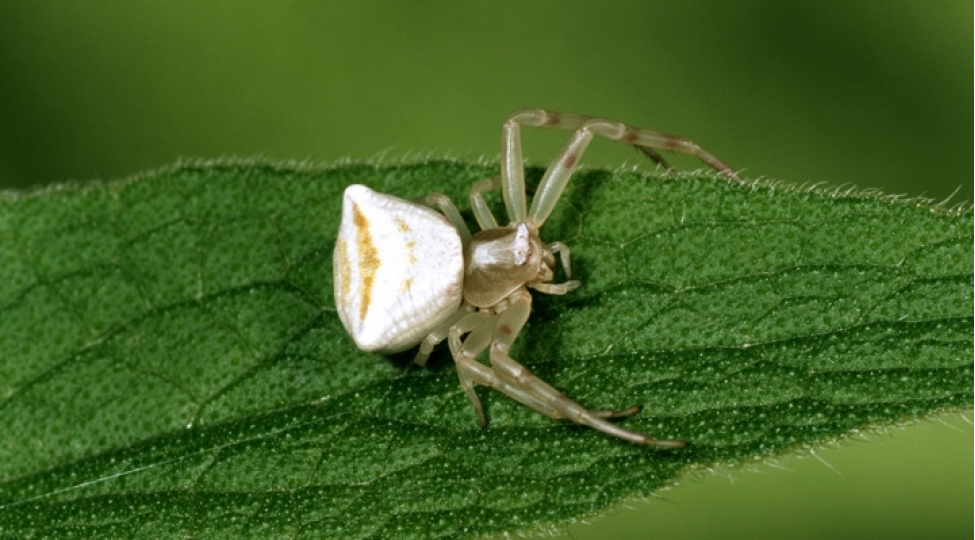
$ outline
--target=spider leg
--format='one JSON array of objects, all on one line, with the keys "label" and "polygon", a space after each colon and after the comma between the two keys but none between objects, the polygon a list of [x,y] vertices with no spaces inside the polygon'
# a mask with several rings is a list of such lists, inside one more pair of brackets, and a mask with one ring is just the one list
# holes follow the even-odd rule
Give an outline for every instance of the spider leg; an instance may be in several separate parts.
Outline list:
[{"label": "spider leg", "polygon": [[633,405],[633,406],[620,410],[606,409],[608,410],[589,410],[589,413],[602,418],[616,418],[629,416],[638,412],[643,408],[639,405]]},{"label": "spider leg", "polygon": [[588,426],[619,438],[640,444],[669,448],[677,448],[687,445],[684,441],[654,439],[646,435],[630,431],[604,420],[608,417],[636,412],[639,407],[631,407],[622,411],[589,411],[537,377],[508,355],[508,351],[527,320],[531,307],[531,295],[524,289],[520,289],[509,297],[510,303],[507,308],[500,312],[494,325],[494,334],[490,349],[491,366],[498,378],[506,384],[500,384],[495,387],[520,402],[553,418],[566,418],[580,424]]},{"label": "spider leg", "polygon": [[543,257],[544,265],[542,271],[536,280],[526,283],[526,286],[534,289],[546,294],[559,295],[563,295],[580,287],[582,282],[576,280],[568,280],[563,283],[554,284],[549,282],[553,277],[552,269],[556,262],[555,254],[559,255],[560,260],[567,279],[571,277],[571,266],[568,246],[561,242],[553,242],[547,246],[549,252]]},{"label": "spider leg", "polygon": [[581,282],[577,280],[573,280],[557,284],[541,282],[531,282],[526,285],[545,294],[556,295],[563,295],[576,289],[581,286]]},{"label": "spider leg", "polygon": [[[474,390],[473,385],[477,384],[498,390],[535,410],[555,419],[564,417],[554,408],[541,401],[523,389],[499,377],[497,373],[489,367],[477,361],[476,357],[489,347],[497,315],[486,311],[472,313],[468,310],[456,321],[450,330],[451,348],[455,361],[461,386],[471,401],[478,418],[479,426],[486,427],[486,421],[481,403]],[[588,412],[601,418],[624,417],[640,411],[641,407],[636,405],[622,410],[593,410]],[[461,336],[470,329],[469,339],[461,341]],[[469,304],[464,307],[470,308]]]},{"label": "spider leg", "polygon": [[[462,319],[450,329],[449,343],[462,387],[474,406],[481,427],[486,427],[486,421],[480,401],[473,389],[473,384],[477,384],[497,390],[550,417],[558,419],[562,417],[556,410],[520,388],[503,379],[492,369],[475,359],[491,345],[498,314],[490,311],[480,311]],[[631,414],[638,411],[640,407],[632,407],[622,411],[596,411],[595,414],[606,417]],[[468,337],[462,340],[462,335],[468,332]]]},{"label": "spider leg", "polygon": [[[540,401],[520,388],[499,377],[495,371],[476,360],[477,356],[488,348],[490,332],[494,328],[492,319],[497,315],[491,315],[487,317],[472,317],[456,326],[457,331],[451,331],[451,348],[454,355],[461,386],[475,408],[479,424],[483,429],[487,424],[482,405],[473,387],[474,384],[479,384],[499,391],[514,398],[525,405],[554,419],[564,418],[556,409]],[[623,410],[593,410],[589,412],[595,416],[609,418],[628,416],[640,411],[641,406],[635,405]],[[470,334],[475,334],[469,345],[467,341],[461,341],[460,336],[471,325],[477,325]],[[486,312],[479,313],[487,316]]]},{"label": "spider leg", "polygon": [[475,311],[472,305],[465,303],[449,318],[439,326],[433,329],[423,340],[420,344],[418,351],[414,359],[414,363],[421,366],[425,365],[430,354],[435,346],[447,338],[449,334],[450,329],[464,317]]},{"label": "spider leg", "polygon": [[520,120],[515,112],[505,123],[502,130],[501,181],[502,193],[510,223],[519,223],[524,221],[526,216],[526,200],[520,130]]},{"label": "spider leg", "polygon": [[655,163],[662,167],[669,173],[674,172],[674,168],[664,159],[660,153],[648,147],[642,146],[633,146],[639,151],[651,159]]},{"label": "spider leg", "polygon": [[495,177],[484,179],[477,182],[472,186],[469,197],[472,210],[481,230],[486,230],[498,228],[498,224],[483,197],[484,193],[498,189],[501,185],[501,179],[499,175]]},{"label": "spider leg", "polygon": [[428,194],[417,201],[424,205],[432,208],[437,207],[457,230],[463,245],[465,246],[469,243],[471,236],[470,232],[462,217],[450,198],[443,194],[434,192]]},{"label": "spider leg", "polygon": [[[570,140],[550,164],[543,177],[528,214],[528,219],[540,228],[550,214],[576,167],[582,154],[595,134],[643,149],[650,149],[646,154],[659,163],[660,157],[656,150],[672,151],[692,155],[735,181],[741,182],[730,168],[714,156],[690,140],[649,130],[634,127],[615,121],[581,115],[558,113],[537,109],[516,111],[510,116],[504,127],[505,155],[513,154],[513,144],[518,143],[517,158],[521,160],[519,125],[536,127],[575,130]],[[513,183],[514,176],[508,174],[512,181],[510,185],[503,175],[504,192],[513,191],[520,187],[523,196],[524,187],[523,174],[519,176],[521,182],[519,186]],[[502,172],[511,165],[512,158],[503,158]],[[513,208],[509,205],[509,214]]]},{"label": "spider leg", "polygon": [[[489,311],[477,311],[463,317],[450,329],[448,343],[457,368],[457,372],[461,387],[471,402],[477,415],[479,426],[486,427],[486,420],[482,405],[474,389],[474,383],[483,384],[478,368],[489,369],[476,361],[476,357],[489,346],[495,320],[495,315]],[[469,332],[467,339],[462,341],[461,337]]]},{"label": "spider leg", "polygon": [[571,278],[570,248],[565,244],[559,241],[548,244],[548,247],[553,256],[558,255],[567,280]]}]

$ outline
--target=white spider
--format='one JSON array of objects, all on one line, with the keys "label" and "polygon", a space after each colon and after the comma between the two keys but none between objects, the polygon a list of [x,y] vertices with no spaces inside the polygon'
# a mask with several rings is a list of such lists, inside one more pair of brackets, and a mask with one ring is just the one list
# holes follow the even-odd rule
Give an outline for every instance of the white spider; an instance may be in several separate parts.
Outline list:
[{"label": "white spider", "polygon": [[[349,186],[344,195],[342,221],[334,255],[335,296],[340,318],[360,349],[387,353],[398,352],[420,344],[415,362],[423,366],[434,346],[447,338],[462,387],[474,406],[481,427],[487,424],[474,384],[491,387],[551,418],[565,418],[632,442],[666,448],[684,447],[685,441],[656,439],[613,424],[606,419],[638,413],[639,405],[620,410],[588,410],[543,381],[509,356],[509,350],[530,315],[532,298],[527,289],[560,296],[581,286],[579,280],[552,283],[557,254],[567,279],[571,277],[569,248],[561,242],[543,243],[538,232],[556,205],[582,154],[596,134],[632,145],[669,169],[657,151],[673,151],[693,155],[734,180],[739,180],[726,165],[691,141],[599,118],[525,109],[512,114],[504,125],[500,176],[475,182],[469,195],[473,214],[482,230],[472,236],[455,206],[444,194],[432,193],[416,204],[357,185]],[[549,165],[527,212],[520,135],[521,125],[576,130],[567,144]],[[482,196],[500,187],[509,218],[508,225],[499,226]],[[477,361],[477,357],[489,348],[490,366]],[[440,207],[442,215],[429,207]]]}]

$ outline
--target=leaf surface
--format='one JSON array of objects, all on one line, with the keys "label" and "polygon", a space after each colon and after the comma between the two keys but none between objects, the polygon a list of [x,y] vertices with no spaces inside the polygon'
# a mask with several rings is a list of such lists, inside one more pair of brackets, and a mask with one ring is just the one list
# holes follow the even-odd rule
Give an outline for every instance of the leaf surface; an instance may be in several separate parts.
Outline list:
[{"label": "leaf surface", "polygon": [[661,451],[632,445],[569,423],[555,422],[483,388],[490,426],[480,430],[446,351],[436,352],[428,369],[409,368],[412,351],[389,358],[357,351],[335,315],[330,264],[344,186],[355,181],[411,200],[433,190],[447,193],[470,218],[465,194],[474,181],[497,173],[492,167],[442,161],[395,166],[347,165],[316,169],[247,162],[180,166],[126,181],[6,194],[0,206],[0,536],[195,537],[461,538],[537,529],[592,515],[632,495],[648,495],[689,469],[753,460],[839,438],[867,428],[973,406],[973,222],[971,212],[868,194],[829,193],[758,184],[745,188],[708,176],[663,178],[631,172],[587,171],[573,180],[541,235],[570,245],[574,272],[584,287],[562,298],[535,294],[534,313],[512,351],[528,368],[589,408],[644,405],[642,413],[621,421],[629,429],[692,442],[687,450]]}]

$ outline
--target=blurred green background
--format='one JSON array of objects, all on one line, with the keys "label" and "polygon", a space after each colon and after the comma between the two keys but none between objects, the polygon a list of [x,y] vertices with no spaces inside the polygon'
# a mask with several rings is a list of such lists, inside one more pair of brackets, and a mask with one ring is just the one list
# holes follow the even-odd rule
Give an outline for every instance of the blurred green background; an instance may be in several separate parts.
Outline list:
[{"label": "blurred green background", "polygon": [[[496,158],[502,121],[514,108],[537,107],[604,116],[692,138],[748,177],[770,177],[790,182],[856,186],[937,199],[973,200],[968,149],[972,114],[973,8],[971,1],[797,2],[762,1],[660,2],[459,2],[5,1],[0,4],[0,189],[72,180],[119,178],[188,158],[247,156],[328,162],[339,158],[444,156]],[[654,501],[569,530],[571,538],[762,538],[967,537],[973,529],[973,433],[970,421],[953,416],[944,425],[933,421],[820,453],[840,474],[814,459],[783,459],[787,473],[766,465],[720,472],[733,477],[695,474],[663,497],[678,504]],[[644,160],[630,148],[600,141],[584,159],[588,165],[644,164]],[[527,159],[544,164],[565,140],[565,132],[524,133]],[[676,165],[697,168],[697,162],[676,159]]]}]

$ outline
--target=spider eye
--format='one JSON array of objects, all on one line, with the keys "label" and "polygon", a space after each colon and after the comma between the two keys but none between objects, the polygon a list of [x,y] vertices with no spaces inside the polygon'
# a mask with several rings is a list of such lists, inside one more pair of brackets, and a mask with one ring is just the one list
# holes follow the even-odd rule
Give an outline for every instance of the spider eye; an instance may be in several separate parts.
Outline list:
[{"label": "spider eye", "polygon": [[520,223],[516,229],[516,234],[514,244],[515,264],[519,266],[523,265],[530,259],[532,252],[532,248],[529,231],[527,227],[524,223]]}]

